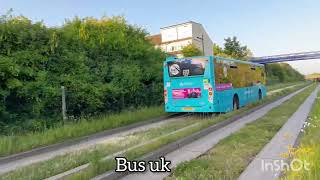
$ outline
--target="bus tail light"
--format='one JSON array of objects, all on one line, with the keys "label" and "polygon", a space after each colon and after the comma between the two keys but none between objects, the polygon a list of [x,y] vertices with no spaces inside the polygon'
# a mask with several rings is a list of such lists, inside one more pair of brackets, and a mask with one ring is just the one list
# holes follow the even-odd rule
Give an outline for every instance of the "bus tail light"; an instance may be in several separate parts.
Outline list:
[{"label": "bus tail light", "polygon": [[213,90],[210,86],[210,88],[208,88],[208,101],[212,103],[213,103]]},{"label": "bus tail light", "polygon": [[167,89],[164,89],[164,95],[165,103],[169,102],[168,101],[168,98]]}]

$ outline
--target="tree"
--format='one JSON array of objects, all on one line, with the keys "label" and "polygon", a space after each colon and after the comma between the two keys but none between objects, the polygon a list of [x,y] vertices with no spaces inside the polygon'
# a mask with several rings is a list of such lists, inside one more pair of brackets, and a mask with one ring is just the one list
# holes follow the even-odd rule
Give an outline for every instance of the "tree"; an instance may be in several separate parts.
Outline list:
[{"label": "tree", "polygon": [[231,38],[229,37],[225,39],[224,48],[224,53],[233,57],[237,59],[246,60],[248,60],[252,55],[251,51],[246,47],[248,46],[242,46],[240,42],[240,41],[237,40],[237,36],[236,38],[235,36]]},{"label": "tree", "polygon": [[234,58],[232,56],[225,54],[223,48],[222,49],[219,45],[215,44],[213,46],[213,54],[216,56],[228,58]]},{"label": "tree", "polygon": [[267,70],[268,78],[268,80],[267,78],[269,84],[277,83],[282,82],[280,83],[287,82],[300,81],[304,80],[304,76],[301,74],[296,70],[292,68],[289,64],[285,63],[274,63],[272,64],[268,64],[266,70]]},{"label": "tree", "polygon": [[194,44],[190,44],[190,45],[185,46],[181,51],[184,57],[187,57],[198,56],[202,55],[202,51],[197,48]]},{"label": "tree", "polygon": [[224,48],[222,48],[218,45],[216,44],[215,43],[213,47],[214,55],[229,58],[239,59],[242,60],[246,60],[250,59],[253,55],[249,48],[246,46],[241,45],[240,41],[237,40],[237,36],[236,38],[235,36],[231,38],[229,37],[225,39]]}]

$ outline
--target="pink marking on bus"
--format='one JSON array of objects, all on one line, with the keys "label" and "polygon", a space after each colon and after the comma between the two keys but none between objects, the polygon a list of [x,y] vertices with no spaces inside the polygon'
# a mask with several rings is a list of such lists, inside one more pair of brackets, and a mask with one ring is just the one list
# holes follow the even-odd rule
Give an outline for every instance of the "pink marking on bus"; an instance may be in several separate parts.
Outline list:
[{"label": "pink marking on bus", "polygon": [[182,89],[172,89],[172,98],[175,99],[182,99],[189,98],[188,95],[192,93],[196,93],[198,98],[199,97],[201,96],[201,88],[184,88]]},{"label": "pink marking on bus", "polygon": [[216,84],[216,89],[217,91],[221,91],[231,89],[233,88],[232,83],[225,83],[221,84]]}]

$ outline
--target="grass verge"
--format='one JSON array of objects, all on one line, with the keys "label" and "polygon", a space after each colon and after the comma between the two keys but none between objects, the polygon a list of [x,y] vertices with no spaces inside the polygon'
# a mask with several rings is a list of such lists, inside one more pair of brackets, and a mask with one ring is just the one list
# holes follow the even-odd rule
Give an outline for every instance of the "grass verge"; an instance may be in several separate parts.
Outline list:
[{"label": "grass verge", "polygon": [[88,135],[102,131],[119,127],[131,124],[136,122],[148,120],[152,118],[159,117],[166,114],[161,106],[154,107],[142,108],[135,111],[130,111],[122,112],[118,114],[107,115],[92,119],[83,119],[76,123],[72,123],[66,124],[64,126],[47,130],[44,132],[29,133],[24,135],[0,136],[0,157],[12,154],[21,152],[46,145],[58,143],[70,139]]},{"label": "grass verge", "polygon": [[281,83],[270,85],[267,86],[267,91],[271,91],[284,88],[287,87],[295,85],[302,83],[306,83],[302,81],[299,81],[297,82]]},{"label": "grass verge", "polygon": [[[176,141],[208,127],[214,124],[222,121],[235,115],[246,111],[253,107],[266,102],[272,101],[278,97],[282,95],[289,94],[289,93],[302,87],[302,84],[301,86],[289,89],[285,92],[281,92],[274,95],[266,98],[262,101],[258,103],[253,104],[241,109],[238,111],[231,112],[217,117],[209,119],[206,121],[201,122],[194,126],[190,126],[190,128],[186,128],[176,133],[171,134],[167,136],[162,137],[157,140],[139,147],[132,149],[118,156],[126,157],[129,160],[134,160],[163,146]],[[67,178],[68,179],[89,179],[103,173],[111,170],[115,168],[115,159],[109,159],[105,161],[95,160],[94,159],[88,168],[82,171]]]},{"label": "grass verge", "polygon": [[312,110],[309,116],[309,120],[306,124],[306,128],[303,131],[303,135],[301,139],[300,144],[297,148],[292,150],[290,154],[289,153],[290,158],[298,159],[304,162],[309,163],[309,170],[303,168],[299,171],[290,171],[286,172],[284,177],[280,178],[283,179],[293,180],[300,179],[319,180],[320,178],[320,121],[320,91],[316,100]]},{"label": "grass verge", "polygon": [[101,159],[112,154],[123,150],[130,147],[141,144],[143,142],[147,142],[153,139],[192,125],[193,125],[199,122],[199,120],[188,116],[188,118],[181,120],[171,122],[160,127],[152,128],[148,130],[134,133],[121,137],[110,139],[104,144],[99,145],[93,148],[76,152],[70,153],[65,155],[59,156],[49,160],[33,164],[16,170],[3,175],[0,179],[42,179],[53,176],[79,166],[90,162],[96,159]]},{"label": "grass verge", "polygon": [[204,155],[196,159],[180,164],[167,179],[237,179],[241,173],[255,156],[271,139],[282,126],[311,93],[314,89],[316,85],[313,85],[295,96],[278,107],[271,110],[264,116],[256,121],[249,124],[237,132],[222,140],[213,148]]}]

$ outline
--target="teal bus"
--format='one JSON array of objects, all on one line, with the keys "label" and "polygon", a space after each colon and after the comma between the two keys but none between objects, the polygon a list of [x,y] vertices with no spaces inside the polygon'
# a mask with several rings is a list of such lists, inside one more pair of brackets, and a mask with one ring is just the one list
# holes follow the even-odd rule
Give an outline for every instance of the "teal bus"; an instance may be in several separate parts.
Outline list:
[{"label": "teal bus", "polygon": [[165,112],[228,112],[239,108],[262,99],[266,96],[266,89],[265,85],[266,81],[266,75],[264,65],[250,62],[213,56],[196,56],[198,57],[182,58],[168,57],[163,64],[164,88]]}]

